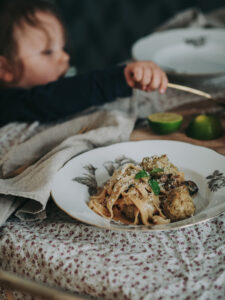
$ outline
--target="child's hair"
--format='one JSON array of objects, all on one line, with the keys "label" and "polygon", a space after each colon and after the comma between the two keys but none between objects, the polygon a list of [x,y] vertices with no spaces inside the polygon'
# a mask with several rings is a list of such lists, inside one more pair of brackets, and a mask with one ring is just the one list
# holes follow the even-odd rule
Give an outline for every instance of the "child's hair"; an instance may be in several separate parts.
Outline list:
[{"label": "child's hair", "polygon": [[[66,31],[59,13],[54,3],[48,0],[1,0],[0,3],[0,56],[5,57],[12,67],[17,81],[21,77],[23,67],[21,62],[17,60],[17,43],[14,37],[14,28],[17,26],[22,26],[23,22],[35,27],[42,27],[35,15],[37,11],[49,13],[53,15],[58,19],[62,26],[64,32],[65,40],[67,40]],[[2,86],[3,84],[1,81],[0,83]]]}]

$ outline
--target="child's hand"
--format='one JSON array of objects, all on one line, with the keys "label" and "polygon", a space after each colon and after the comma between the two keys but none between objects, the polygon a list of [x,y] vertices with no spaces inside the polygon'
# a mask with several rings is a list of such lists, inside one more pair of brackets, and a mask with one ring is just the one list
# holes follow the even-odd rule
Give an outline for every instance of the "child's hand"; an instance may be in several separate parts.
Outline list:
[{"label": "child's hand", "polygon": [[125,77],[128,85],[133,88],[138,88],[144,91],[152,91],[158,89],[159,89],[160,93],[164,93],[166,90],[168,82],[167,76],[165,72],[158,66],[153,62],[151,61],[139,61],[141,62],[136,62],[128,63],[124,70]]}]

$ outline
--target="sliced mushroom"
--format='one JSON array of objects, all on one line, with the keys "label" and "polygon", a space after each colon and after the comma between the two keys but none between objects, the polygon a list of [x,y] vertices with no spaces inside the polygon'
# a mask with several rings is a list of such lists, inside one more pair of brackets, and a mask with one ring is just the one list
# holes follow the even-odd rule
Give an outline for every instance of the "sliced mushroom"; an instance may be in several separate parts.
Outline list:
[{"label": "sliced mushroom", "polygon": [[188,180],[190,181],[185,181],[181,183],[185,185],[186,185],[188,189],[190,195],[192,196],[196,195],[196,194],[198,191],[198,187],[195,182]]}]

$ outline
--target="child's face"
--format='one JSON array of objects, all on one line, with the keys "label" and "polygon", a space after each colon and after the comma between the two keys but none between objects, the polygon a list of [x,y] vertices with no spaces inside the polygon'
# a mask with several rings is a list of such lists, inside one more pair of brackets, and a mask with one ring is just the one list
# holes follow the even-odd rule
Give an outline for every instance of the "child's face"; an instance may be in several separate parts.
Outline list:
[{"label": "child's face", "polygon": [[65,43],[65,39],[62,26],[55,16],[54,16],[49,13],[37,12],[36,16],[40,22],[41,27],[34,27],[24,22],[22,28],[16,27],[14,31],[14,35],[18,45],[18,58],[21,62],[22,60],[23,68],[22,76],[15,86],[26,88],[30,88],[34,86],[46,84],[56,80],[60,77],[65,74],[69,66],[69,55],[64,51]]}]

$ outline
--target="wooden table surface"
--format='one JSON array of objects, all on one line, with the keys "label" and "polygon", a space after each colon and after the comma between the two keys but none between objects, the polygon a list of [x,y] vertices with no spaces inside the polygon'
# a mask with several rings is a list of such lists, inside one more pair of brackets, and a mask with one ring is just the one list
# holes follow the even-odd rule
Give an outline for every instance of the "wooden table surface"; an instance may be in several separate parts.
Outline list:
[{"label": "wooden table surface", "polygon": [[[188,142],[189,143],[206,147],[213,149],[221,154],[225,155],[225,112],[222,117],[222,113],[221,108],[216,105],[210,100],[205,100],[207,101],[203,101],[195,103],[190,103],[176,108],[170,111],[179,113],[183,116],[184,120],[181,127],[178,131],[171,134],[165,135],[161,135],[155,134],[148,126],[136,128],[133,132],[131,136],[131,141],[146,140],[171,140]],[[202,113],[215,113],[219,115],[224,129],[223,134],[220,138],[206,141],[194,139],[187,137],[185,133],[185,129],[192,118],[196,115]]]}]

